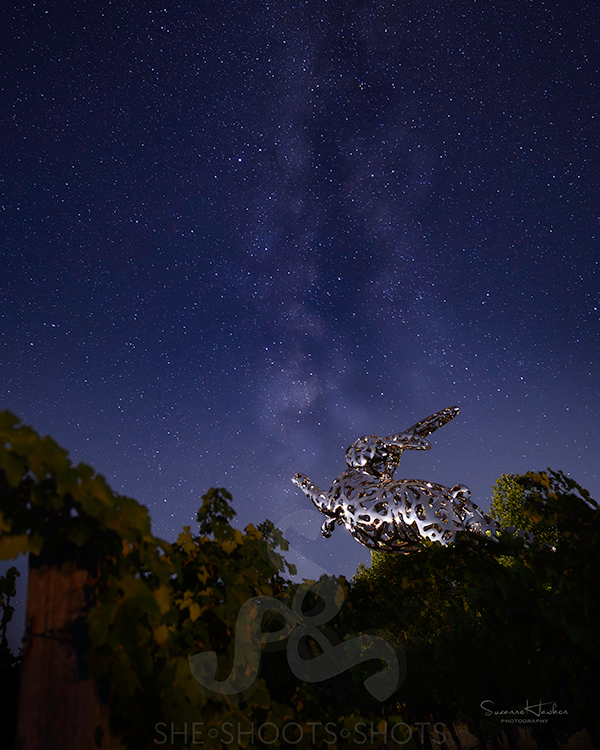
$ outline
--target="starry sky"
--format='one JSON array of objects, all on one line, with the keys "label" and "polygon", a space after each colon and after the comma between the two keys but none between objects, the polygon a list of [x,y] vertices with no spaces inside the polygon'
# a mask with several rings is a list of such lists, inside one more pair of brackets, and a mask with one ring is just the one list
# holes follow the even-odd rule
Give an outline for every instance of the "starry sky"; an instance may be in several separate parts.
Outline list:
[{"label": "starry sky", "polygon": [[201,494],[214,485],[232,492],[240,528],[270,518],[287,533],[300,574],[350,574],[370,555],[341,528],[327,541],[318,536],[322,518],[289,480],[296,471],[304,472],[325,489],[344,466],[344,451],[359,435],[395,433],[454,403],[462,412],[432,437],[432,451],[406,454],[396,475],[470,486],[475,502],[488,509],[493,483],[500,473],[562,468],[599,498],[599,318],[599,11],[595,4],[531,1],[250,0],[6,1],[0,11],[3,31],[0,316],[0,408],[7,408],[106,476],[112,488],[149,506],[154,533],[173,542],[184,523],[193,525]]}]

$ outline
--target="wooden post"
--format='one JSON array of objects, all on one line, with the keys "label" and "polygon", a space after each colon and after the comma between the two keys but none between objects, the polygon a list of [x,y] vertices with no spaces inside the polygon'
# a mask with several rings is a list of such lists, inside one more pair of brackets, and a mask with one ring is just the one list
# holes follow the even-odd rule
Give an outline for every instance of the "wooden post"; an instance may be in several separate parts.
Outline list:
[{"label": "wooden post", "polygon": [[96,680],[89,676],[85,658],[87,635],[84,618],[88,608],[84,587],[89,577],[90,566],[81,564],[82,550],[73,547],[61,555],[59,560],[30,555],[24,650],[21,679],[17,749],[25,750],[108,750],[109,743],[107,695],[101,697]]}]

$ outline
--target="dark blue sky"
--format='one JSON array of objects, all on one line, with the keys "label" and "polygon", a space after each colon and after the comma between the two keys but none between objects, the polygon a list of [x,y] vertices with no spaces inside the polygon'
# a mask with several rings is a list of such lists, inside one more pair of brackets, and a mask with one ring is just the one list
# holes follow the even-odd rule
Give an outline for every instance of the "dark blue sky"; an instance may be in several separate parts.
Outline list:
[{"label": "dark blue sky", "polygon": [[301,541],[321,520],[289,478],[299,470],[325,488],[343,468],[344,449],[362,434],[391,434],[446,406],[458,404],[461,416],[432,436],[433,451],[406,455],[396,475],[470,486],[475,501],[488,508],[493,483],[500,473],[562,468],[599,498],[599,258],[599,25],[596,5],[550,2],[340,2],[115,2],[80,0],[73,2],[5,2],[2,6],[2,241],[0,337],[0,408],[7,408],[106,476],[113,487],[150,507],[155,533],[172,541],[184,524],[192,524],[201,494],[214,485],[231,490],[241,526],[268,518],[287,527],[293,546],[326,571],[349,575],[369,553],[340,529],[331,540]]}]

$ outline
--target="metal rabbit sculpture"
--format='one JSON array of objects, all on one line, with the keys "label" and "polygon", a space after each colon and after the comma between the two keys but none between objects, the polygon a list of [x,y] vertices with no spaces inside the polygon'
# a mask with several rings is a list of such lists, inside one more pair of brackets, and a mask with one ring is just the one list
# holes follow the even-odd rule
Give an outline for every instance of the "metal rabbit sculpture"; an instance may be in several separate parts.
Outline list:
[{"label": "metal rabbit sculpture", "polygon": [[322,535],[328,538],[337,524],[345,526],[355,539],[369,548],[392,553],[405,553],[419,549],[421,537],[447,544],[453,541],[457,532],[469,530],[483,535],[488,530],[495,539],[499,529],[495,521],[481,511],[470,499],[470,491],[466,486],[458,484],[451,488],[423,480],[392,478],[404,450],[429,450],[432,446],[425,438],[459,414],[459,408],[454,406],[433,414],[403,432],[383,438],[372,436],[361,437],[346,450],[345,458],[349,468],[334,480],[329,491],[324,492],[307,477],[297,473],[292,480],[327,518],[322,525]]}]

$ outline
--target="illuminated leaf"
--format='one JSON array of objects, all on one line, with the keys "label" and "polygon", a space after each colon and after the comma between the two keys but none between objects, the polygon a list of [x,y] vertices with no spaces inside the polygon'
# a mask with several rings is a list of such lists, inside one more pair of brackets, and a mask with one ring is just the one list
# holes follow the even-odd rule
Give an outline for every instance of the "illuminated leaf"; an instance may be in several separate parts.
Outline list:
[{"label": "illuminated leaf", "polygon": [[197,602],[193,602],[189,607],[189,615],[193,623],[201,614],[201,609]]},{"label": "illuminated leaf", "polygon": [[158,589],[153,592],[153,594],[158,604],[161,614],[165,614],[169,611],[171,604],[171,588],[164,584],[161,584]]},{"label": "illuminated leaf", "polygon": [[28,535],[23,534],[16,536],[8,536],[4,535],[0,537],[0,560],[13,559],[17,557],[21,554],[25,554],[31,550],[30,540]]},{"label": "illuminated leaf", "polygon": [[162,645],[168,640],[170,633],[169,628],[164,624],[162,624],[153,630],[154,637],[158,645]]},{"label": "illuminated leaf", "polygon": [[192,537],[190,530],[190,526],[184,526],[182,531],[179,535],[177,540],[177,544],[189,555],[195,548],[195,544]]}]

